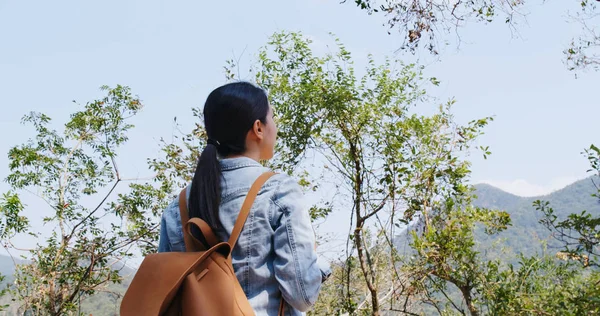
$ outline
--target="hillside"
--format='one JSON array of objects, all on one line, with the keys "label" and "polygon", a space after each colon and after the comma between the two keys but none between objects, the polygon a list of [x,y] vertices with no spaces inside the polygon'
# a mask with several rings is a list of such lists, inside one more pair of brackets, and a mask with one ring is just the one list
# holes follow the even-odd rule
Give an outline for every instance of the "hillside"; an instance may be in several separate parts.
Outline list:
[{"label": "hillside", "polygon": [[[544,196],[534,197],[520,197],[506,192],[487,184],[481,184],[475,185],[475,192],[476,198],[473,203],[476,206],[505,211],[510,213],[512,224],[507,230],[497,235],[491,236],[486,235],[479,228],[476,232],[476,239],[478,243],[478,249],[488,258],[492,259],[501,258],[505,261],[515,263],[517,254],[521,253],[527,256],[544,253],[544,244],[547,244],[546,253],[553,254],[560,250],[558,243],[552,238],[550,232],[538,222],[543,216],[533,206],[533,202],[537,200],[549,201],[559,219],[563,219],[572,213],[579,213],[584,210],[595,216],[600,216],[600,204],[597,198],[590,196],[596,192],[592,182],[592,178],[587,178],[576,182],[562,189]],[[394,242],[401,252],[407,251],[410,238],[408,233],[404,232],[395,238]]]},{"label": "hillside", "polygon": [[486,184],[475,184],[476,191],[475,193],[477,197],[475,201],[475,204],[480,207],[491,208],[496,208],[511,209],[521,203],[526,199],[501,190],[493,186]]},{"label": "hillside", "polygon": [[[488,185],[476,185],[476,199],[473,205],[506,211],[511,215],[512,226],[500,234],[492,237],[479,233],[480,249],[493,249],[487,253],[494,258],[499,251],[499,247],[505,247],[508,254],[514,255],[520,253],[527,255],[541,254],[544,250],[543,243],[547,241],[547,252],[554,253],[560,249],[548,230],[539,223],[542,216],[533,206],[534,200],[541,200],[548,201],[558,217],[563,219],[572,213],[578,213],[584,210],[596,216],[600,215],[600,204],[597,198],[590,196],[596,192],[590,177],[576,182],[562,189],[545,196],[524,198],[513,195]],[[496,242],[498,247],[489,247]]]}]

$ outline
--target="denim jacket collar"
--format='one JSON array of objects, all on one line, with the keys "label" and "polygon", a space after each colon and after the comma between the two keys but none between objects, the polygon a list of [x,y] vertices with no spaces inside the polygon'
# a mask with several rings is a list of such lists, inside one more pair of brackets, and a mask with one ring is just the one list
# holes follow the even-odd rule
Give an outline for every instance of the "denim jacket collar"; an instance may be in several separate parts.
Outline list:
[{"label": "denim jacket collar", "polygon": [[224,158],[220,159],[220,161],[221,169],[225,171],[233,170],[246,167],[262,167],[262,165],[258,162],[250,158],[242,156],[243,157],[229,158]]}]

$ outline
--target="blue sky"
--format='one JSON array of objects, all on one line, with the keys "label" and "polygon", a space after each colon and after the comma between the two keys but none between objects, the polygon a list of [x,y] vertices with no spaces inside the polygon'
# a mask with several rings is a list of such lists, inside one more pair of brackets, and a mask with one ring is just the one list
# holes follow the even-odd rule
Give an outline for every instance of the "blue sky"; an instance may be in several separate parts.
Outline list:
[{"label": "blue sky", "polygon": [[[30,129],[20,125],[20,118],[29,111],[42,111],[62,124],[77,107],[71,100],[84,102],[101,96],[100,85],[128,84],[145,103],[144,111],[133,121],[136,126],[119,160],[120,168],[126,177],[149,176],[144,159],[157,156],[158,138],[172,136],[172,117],[191,127],[191,107],[201,106],[209,91],[224,82],[223,68],[226,59],[241,57],[242,69],[248,66],[254,54],[274,31],[300,31],[314,39],[316,48],[324,50],[331,39],[328,33],[334,32],[354,55],[357,68],[362,68],[369,52],[377,58],[395,54],[402,40],[398,34],[387,35],[383,17],[370,16],[356,8],[352,1],[342,4],[335,0],[253,1],[170,1],[155,0],[133,1],[18,1],[0,0],[0,134],[0,153],[6,153],[10,147],[24,142],[32,134]],[[582,73],[577,80],[562,63],[562,51],[578,30],[578,26],[566,23],[566,9],[577,9],[561,0],[542,4],[538,1],[527,7],[531,13],[519,28],[521,38],[514,38],[506,25],[497,22],[491,25],[474,24],[461,31],[463,42],[459,50],[451,44],[437,61],[426,54],[415,56],[398,54],[398,58],[413,61],[418,58],[427,65],[426,74],[441,79],[441,87],[429,90],[440,102],[453,97],[458,101],[453,111],[460,122],[491,115],[496,117],[479,142],[489,146],[494,154],[486,161],[478,154],[473,156],[473,182],[487,182],[523,196],[546,193],[586,176],[587,164],[580,152],[591,143],[600,143],[596,126],[600,111],[600,73]],[[6,154],[0,154],[0,178],[8,174]],[[0,182],[0,191],[7,191],[7,185]]]}]

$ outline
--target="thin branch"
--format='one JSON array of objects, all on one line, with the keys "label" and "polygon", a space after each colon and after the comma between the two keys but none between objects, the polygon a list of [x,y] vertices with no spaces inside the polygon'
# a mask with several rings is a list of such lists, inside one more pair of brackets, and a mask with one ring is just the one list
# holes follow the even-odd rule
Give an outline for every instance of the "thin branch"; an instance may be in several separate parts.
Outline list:
[{"label": "thin branch", "polygon": [[429,294],[426,294],[428,300],[424,301],[425,304],[428,304],[434,307],[437,311],[439,315],[443,315],[443,313],[440,308],[435,301],[431,298]]},{"label": "thin branch", "polygon": [[386,204],[388,197],[389,199],[389,193],[381,202],[378,206],[369,213],[361,218],[361,219],[363,222],[365,221],[376,214],[384,208]]},{"label": "thin branch", "polygon": [[[348,178],[351,179],[350,172],[344,168],[339,166],[333,161],[331,159],[326,153],[326,152],[321,149],[317,147],[315,149],[325,157],[332,166],[333,166],[343,175]],[[341,166],[344,166],[345,164],[339,156],[336,151],[332,149],[331,144],[330,146],[327,142],[326,144],[328,147],[330,153],[334,156]]]},{"label": "thin branch", "polygon": [[[465,313],[463,309],[459,308],[447,294],[443,289],[439,288],[439,290],[444,296],[452,305],[454,308],[462,314],[465,315]],[[435,281],[430,277],[432,276],[428,274],[427,277],[428,278],[433,282]]]},{"label": "thin branch", "polygon": [[369,292],[367,292],[367,294],[362,302],[358,305],[356,309],[357,311],[363,308],[363,306],[369,302],[371,297],[371,293]]},{"label": "thin branch", "polygon": [[118,184],[119,184],[120,180],[117,180],[112,187],[105,197],[102,200],[92,212],[91,212],[82,220],[73,227],[70,234],[69,234],[67,239],[70,239],[73,235],[78,227],[80,226],[91,217],[94,213],[98,211],[99,209],[104,203],[112,193]]},{"label": "thin branch", "polygon": [[376,218],[381,228],[386,241],[391,251],[390,258],[391,256],[391,264],[394,271],[395,277],[396,275],[397,280],[400,280],[400,275],[397,269],[395,260],[394,259],[396,253],[397,255],[397,250],[392,241],[388,235],[383,224],[380,219],[378,215],[376,215]]},{"label": "thin branch", "polygon": [[[33,251],[35,249],[29,249],[16,247],[12,242],[13,241],[8,240],[7,242],[10,246],[11,249],[14,249],[18,251],[29,252]],[[6,247],[5,248],[6,250]],[[8,252],[8,249],[7,250]]]},{"label": "thin branch", "polygon": [[120,175],[117,164],[116,163],[113,155],[110,155],[111,161],[113,165],[113,167],[115,171],[117,182],[121,180],[120,177]]},{"label": "thin branch", "polygon": [[421,314],[418,314],[410,312],[406,310],[399,310],[395,309],[391,309],[389,310],[394,311],[402,313],[406,315],[417,316],[421,316]]},{"label": "thin branch", "polygon": [[17,267],[17,265],[16,261],[14,257],[10,251],[8,247],[6,247],[3,243],[3,247],[9,255],[9,257],[10,257],[12,261],[14,266]]},{"label": "thin branch", "polygon": [[144,177],[136,178],[128,178],[120,179],[121,182],[129,182],[144,181],[148,181],[156,179],[157,175],[153,176]]},{"label": "thin branch", "polygon": [[23,189],[27,192],[39,198],[45,202],[48,206],[55,210],[57,210],[57,208],[56,206],[51,204],[49,200],[45,199],[43,196],[39,195],[28,189]]},{"label": "thin branch", "polygon": [[[137,237],[127,240],[125,243],[117,245],[111,248],[110,247],[108,252],[107,250],[107,253],[112,253],[122,248],[126,247],[131,244],[136,242],[145,237],[147,236],[145,235],[138,235]],[[161,224],[156,224],[150,228],[148,232],[150,233],[157,229],[160,225]]]},{"label": "thin branch", "polygon": [[[61,175],[59,178],[59,190],[61,191],[60,196],[60,201],[58,202],[64,202],[64,188],[68,179],[68,175],[67,171],[69,162],[77,149],[82,145],[83,141],[83,137],[80,137],[76,145],[71,150],[67,156],[62,170],[61,171]],[[87,134],[87,130],[83,132]]]},{"label": "thin branch", "polygon": [[73,290],[73,291],[67,300],[62,303],[59,310],[63,310],[62,306],[66,303],[71,303],[74,299],[76,295],[80,293],[80,290],[82,285],[84,281],[86,281],[89,275],[93,270],[93,268],[96,263],[96,261],[94,255],[94,250],[93,247],[90,253],[90,263],[87,270],[86,271],[77,284]]}]

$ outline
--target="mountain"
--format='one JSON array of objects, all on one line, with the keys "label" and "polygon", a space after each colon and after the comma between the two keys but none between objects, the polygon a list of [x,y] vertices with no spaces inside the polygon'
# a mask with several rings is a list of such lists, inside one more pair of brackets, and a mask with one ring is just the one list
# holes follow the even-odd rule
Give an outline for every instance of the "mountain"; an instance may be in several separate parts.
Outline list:
[{"label": "mountain", "polygon": [[477,197],[475,201],[475,205],[480,207],[489,208],[493,208],[512,209],[524,200],[525,198],[514,195],[501,190],[493,186],[486,184],[479,184],[475,185],[475,193]]},{"label": "mountain", "polygon": [[[505,247],[508,254],[514,255],[521,253],[528,255],[540,254],[544,252],[543,243],[547,243],[547,252],[551,254],[560,250],[560,246],[552,237],[550,232],[543,226],[539,222],[543,215],[532,206],[535,200],[548,201],[559,219],[565,219],[570,213],[579,213],[585,210],[594,216],[600,216],[600,201],[591,194],[598,193],[592,181],[599,181],[598,177],[591,177],[576,182],[562,189],[544,196],[534,197],[519,197],[503,191],[487,184],[476,185],[474,206],[507,211],[511,217],[512,225],[506,231],[494,236],[488,236],[482,233],[477,233],[480,249],[486,249],[486,253],[492,257],[500,254],[498,248]],[[490,247],[496,243],[498,247]]]},{"label": "mountain", "polygon": [[[598,193],[592,181],[600,182],[598,177],[591,177],[576,182],[562,189],[544,196],[534,197],[519,197],[487,184],[475,184],[475,198],[473,205],[480,207],[505,211],[510,214],[512,225],[506,230],[499,234],[491,236],[486,235],[480,227],[475,232],[477,244],[477,249],[489,259],[502,258],[504,262],[516,263],[518,254],[529,256],[546,253],[551,255],[561,250],[559,243],[552,238],[550,231],[539,223],[543,215],[532,206],[535,200],[548,201],[559,219],[565,219],[570,213],[581,213],[584,209],[593,216],[600,216],[600,201],[591,194]],[[410,253],[410,236],[407,229],[394,238],[394,243],[401,253]],[[419,230],[423,228],[412,225],[411,230]]]}]

